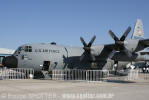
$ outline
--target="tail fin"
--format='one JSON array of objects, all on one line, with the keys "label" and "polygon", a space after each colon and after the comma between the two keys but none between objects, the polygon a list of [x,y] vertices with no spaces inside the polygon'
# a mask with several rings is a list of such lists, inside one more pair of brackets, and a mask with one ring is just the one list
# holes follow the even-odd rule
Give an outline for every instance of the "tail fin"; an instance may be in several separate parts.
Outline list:
[{"label": "tail fin", "polygon": [[132,39],[136,39],[139,40],[144,39],[144,33],[143,24],[141,20],[139,19],[137,19],[136,24],[134,30],[134,32],[132,36]]}]

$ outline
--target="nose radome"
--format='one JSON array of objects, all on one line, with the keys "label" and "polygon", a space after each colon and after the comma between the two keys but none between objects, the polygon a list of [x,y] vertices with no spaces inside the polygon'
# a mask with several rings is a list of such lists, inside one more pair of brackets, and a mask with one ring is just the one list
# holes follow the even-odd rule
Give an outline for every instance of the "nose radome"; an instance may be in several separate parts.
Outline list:
[{"label": "nose radome", "polygon": [[4,58],[2,62],[3,66],[5,66],[9,68],[17,68],[18,64],[18,61],[16,57],[14,56],[9,56],[5,58]]}]

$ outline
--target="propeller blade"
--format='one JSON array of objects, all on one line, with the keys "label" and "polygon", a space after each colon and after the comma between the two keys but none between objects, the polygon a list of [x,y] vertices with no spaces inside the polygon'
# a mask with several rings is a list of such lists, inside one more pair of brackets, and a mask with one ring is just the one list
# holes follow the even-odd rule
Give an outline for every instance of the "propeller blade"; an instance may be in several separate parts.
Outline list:
[{"label": "propeller blade", "polygon": [[124,47],[124,51],[127,56],[131,58],[132,56],[132,52],[131,52],[127,49]]},{"label": "propeller blade", "polygon": [[85,51],[81,56],[80,59],[80,61],[82,61],[89,58],[85,57],[89,55],[89,54],[90,53]]},{"label": "propeller blade", "polygon": [[95,61],[95,56],[91,54],[90,53],[91,60],[94,61]]},{"label": "propeller blade", "polygon": [[90,47],[91,47],[91,46],[95,40],[96,38],[96,36],[93,36],[93,37],[87,46]]},{"label": "propeller blade", "polygon": [[85,48],[86,46],[87,48],[87,45],[83,38],[81,36],[80,39],[81,41]]},{"label": "propeller blade", "polygon": [[131,27],[129,26],[126,31],[125,31],[123,35],[120,39],[120,41],[124,41],[130,32],[131,31]]},{"label": "propeller blade", "polygon": [[109,29],[109,33],[112,38],[116,41],[119,41],[119,38],[110,30]]},{"label": "propeller blade", "polygon": [[114,49],[109,55],[109,58],[112,59],[112,58],[116,52]]},{"label": "propeller blade", "polygon": [[82,60],[86,59],[90,60],[95,61],[95,55],[94,57],[91,53],[91,47],[96,38],[96,36],[93,36],[93,37],[89,43],[87,44],[81,36],[80,39],[83,45],[84,45],[83,50],[84,48],[84,53],[81,55],[80,60],[80,61],[84,61]]},{"label": "propeller blade", "polygon": [[85,57],[85,54],[83,53],[80,58],[80,62],[81,60],[82,62]]}]

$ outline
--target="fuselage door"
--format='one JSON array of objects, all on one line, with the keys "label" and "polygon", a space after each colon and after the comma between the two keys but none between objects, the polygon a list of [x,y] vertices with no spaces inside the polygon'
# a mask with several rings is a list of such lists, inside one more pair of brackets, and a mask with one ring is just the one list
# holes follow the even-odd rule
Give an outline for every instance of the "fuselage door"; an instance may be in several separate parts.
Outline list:
[{"label": "fuselage door", "polygon": [[49,71],[50,70],[50,66],[51,62],[49,61],[45,61],[43,62],[43,66],[42,70],[47,71]]}]

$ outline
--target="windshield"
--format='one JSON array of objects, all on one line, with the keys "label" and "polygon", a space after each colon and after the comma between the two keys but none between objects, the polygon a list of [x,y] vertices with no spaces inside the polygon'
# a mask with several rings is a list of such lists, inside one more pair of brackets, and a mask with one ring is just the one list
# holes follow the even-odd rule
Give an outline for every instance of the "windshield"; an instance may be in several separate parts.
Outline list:
[{"label": "windshield", "polygon": [[14,54],[18,53],[19,55],[20,53],[20,52],[24,50],[24,48],[23,47],[19,47],[15,52]]},{"label": "windshield", "polygon": [[20,47],[16,50],[14,54],[19,54],[23,51],[28,52],[32,52],[32,46],[22,46]]},{"label": "windshield", "polygon": [[25,46],[25,52],[32,52],[32,47],[30,46]]}]

